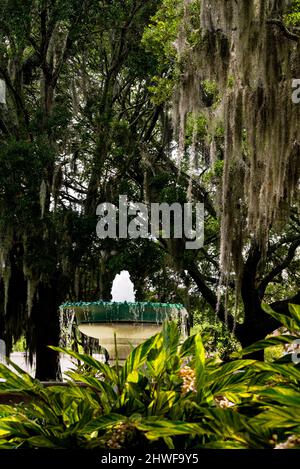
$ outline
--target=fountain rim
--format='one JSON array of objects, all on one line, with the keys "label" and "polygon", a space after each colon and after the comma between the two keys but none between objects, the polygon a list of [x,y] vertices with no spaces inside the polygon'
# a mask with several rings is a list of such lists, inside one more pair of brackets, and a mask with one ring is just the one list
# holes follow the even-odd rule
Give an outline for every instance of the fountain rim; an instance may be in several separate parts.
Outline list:
[{"label": "fountain rim", "polygon": [[113,302],[103,301],[88,302],[66,302],[60,306],[61,311],[68,310],[72,310],[75,312],[77,321],[80,324],[129,323],[150,323],[155,324],[162,323],[165,319],[169,318],[174,310],[180,311],[185,309],[184,305],[177,303],[141,302]]},{"label": "fountain rim", "polygon": [[122,305],[126,304],[131,306],[138,305],[145,305],[153,307],[168,307],[173,308],[180,309],[184,308],[184,305],[180,303],[173,303],[151,302],[138,302],[140,301],[135,302],[119,301],[121,302],[100,300],[98,301],[86,302],[82,301],[76,302],[66,302],[59,306],[61,307],[59,308],[66,309],[71,307],[82,306],[106,305]]}]

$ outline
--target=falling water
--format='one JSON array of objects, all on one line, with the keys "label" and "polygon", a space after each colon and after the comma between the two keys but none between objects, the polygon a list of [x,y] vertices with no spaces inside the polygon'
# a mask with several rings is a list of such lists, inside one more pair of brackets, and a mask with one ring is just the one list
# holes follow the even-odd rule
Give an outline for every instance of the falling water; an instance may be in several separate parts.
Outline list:
[{"label": "falling water", "polygon": [[72,340],[73,325],[75,318],[75,311],[71,308],[65,309],[61,307],[60,310],[60,318],[59,316],[60,324],[60,346],[66,348],[71,348]]}]

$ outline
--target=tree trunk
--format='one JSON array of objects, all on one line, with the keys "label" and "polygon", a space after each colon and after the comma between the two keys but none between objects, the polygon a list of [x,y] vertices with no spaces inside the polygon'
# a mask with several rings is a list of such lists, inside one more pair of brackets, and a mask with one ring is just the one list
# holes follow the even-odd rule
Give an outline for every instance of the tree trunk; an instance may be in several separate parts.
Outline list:
[{"label": "tree trunk", "polygon": [[100,272],[99,291],[99,298],[104,301],[111,301],[112,298],[111,293],[112,286],[113,280],[112,274],[110,273],[108,269],[106,270],[105,268],[104,272]]},{"label": "tree trunk", "polygon": [[[236,331],[236,335],[243,347],[245,347],[265,338],[269,334],[279,327],[280,323],[273,318],[264,311],[261,305],[263,300],[265,289],[262,289],[260,284],[257,279],[258,266],[262,256],[260,247],[254,242],[253,243],[246,262],[244,266],[241,285],[241,294],[244,306],[244,314],[245,318],[243,324],[237,326]],[[297,300],[297,295],[293,299],[280,301],[273,303],[270,306],[277,311],[281,310],[282,313],[289,315],[288,302]],[[263,358],[263,352],[259,352],[256,357]],[[254,357],[253,353],[250,357]]]},{"label": "tree trunk", "polygon": [[[245,318],[243,324],[236,324],[235,335],[244,348],[264,338],[278,328],[281,324],[262,310],[261,303],[263,299],[263,294],[260,290],[259,286],[256,282],[257,268],[261,255],[258,247],[254,244],[245,265],[242,280],[241,291]],[[195,263],[191,263],[187,268],[189,274],[193,279],[197,285],[200,292],[209,305],[215,310],[217,306],[217,298],[214,292],[208,287],[204,281],[201,273]],[[300,291],[294,297],[275,302],[270,305],[274,311],[283,314],[289,315],[288,305],[291,303],[300,304]],[[225,312],[221,303],[218,312],[218,316],[221,321],[225,323]],[[248,356],[253,359],[263,359],[263,351],[254,353]],[[228,317],[228,324],[229,330],[233,330],[233,321],[230,315]]]},{"label": "tree trunk", "polygon": [[[10,354],[12,349],[13,343],[21,337],[24,331],[24,326],[27,318],[26,311],[27,284],[24,277],[22,261],[22,257],[23,252],[21,246],[17,243],[15,243],[12,248],[9,256],[10,274],[8,282],[8,286],[5,287],[5,279],[2,280],[1,303],[0,307],[2,316],[1,323],[1,333],[4,337],[0,337],[5,341],[7,354]],[[7,295],[7,303],[5,309],[5,288],[8,288]]]},{"label": "tree trunk", "polygon": [[54,380],[61,380],[61,374],[59,362],[59,357],[58,353],[48,348],[49,345],[58,346],[60,333],[59,320],[59,314],[58,309],[59,303],[57,286],[56,282],[51,282],[48,284],[43,283],[39,286],[37,294],[38,300],[33,308],[35,331],[34,329],[36,357],[36,371],[35,378],[43,381]]},{"label": "tree trunk", "polygon": [[4,287],[3,280],[4,279],[0,278],[0,340],[4,340],[5,342],[5,323],[4,304]]},{"label": "tree trunk", "polygon": [[[217,296],[214,291],[209,288],[203,279],[203,277],[197,266],[195,262],[193,262],[186,266],[187,271],[196,284],[202,296],[207,303],[211,306],[214,311],[216,311],[218,306],[218,317],[222,322],[226,322],[225,314],[225,310],[222,304],[218,305],[218,300]],[[232,316],[228,315],[227,322],[229,329],[232,330],[233,328],[233,321]]]}]

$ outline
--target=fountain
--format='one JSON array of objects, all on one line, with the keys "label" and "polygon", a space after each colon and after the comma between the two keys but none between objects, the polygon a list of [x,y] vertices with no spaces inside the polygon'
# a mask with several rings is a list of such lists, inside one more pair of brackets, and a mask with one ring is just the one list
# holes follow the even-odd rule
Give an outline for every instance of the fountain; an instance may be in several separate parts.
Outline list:
[{"label": "fountain", "polygon": [[61,306],[62,312],[67,311],[70,316],[75,317],[80,331],[84,334],[90,337],[97,338],[99,342],[108,352],[111,360],[116,359],[116,347],[119,360],[125,360],[131,349],[150,337],[160,332],[163,322],[168,319],[180,319],[182,334],[186,335],[187,312],[183,305],[178,304],[143,302],[135,302],[134,289],[128,271],[122,271],[114,280],[112,288],[112,302],[105,301],[66,303]]}]

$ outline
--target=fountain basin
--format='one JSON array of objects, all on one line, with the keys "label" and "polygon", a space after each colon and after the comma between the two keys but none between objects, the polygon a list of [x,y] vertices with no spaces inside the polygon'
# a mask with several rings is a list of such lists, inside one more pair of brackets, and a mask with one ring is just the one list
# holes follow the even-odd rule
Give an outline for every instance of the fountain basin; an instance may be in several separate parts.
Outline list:
[{"label": "fountain basin", "polygon": [[140,302],[128,303],[130,302],[100,302],[88,302],[66,303],[61,306],[61,310],[68,310],[75,314],[79,330],[84,334],[90,337],[97,338],[100,345],[107,349],[111,360],[116,359],[115,346],[115,336],[116,338],[118,359],[125,360],[131,349],[150,337],[160,332],[163,322],[168,319],[176,319],[186,311],[183,305],[179,304]]}]

